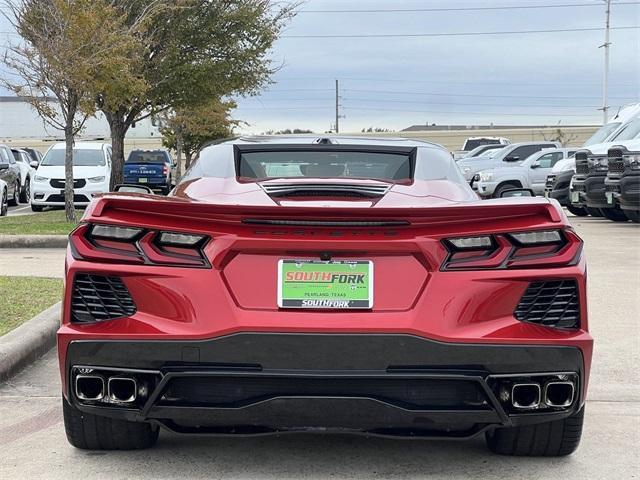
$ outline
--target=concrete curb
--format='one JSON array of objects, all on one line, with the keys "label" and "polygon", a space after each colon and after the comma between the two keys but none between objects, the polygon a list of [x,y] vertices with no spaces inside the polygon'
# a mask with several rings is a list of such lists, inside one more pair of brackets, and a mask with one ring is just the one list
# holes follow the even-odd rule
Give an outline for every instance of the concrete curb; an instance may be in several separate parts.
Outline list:
[{"label": "concrete curb", "polygon": [[12,235],[0,234],[0,248],[66,248],[68,241],[68,235]]},{"label": "concrete curb", "polygon": [[5,335],[0,337],[0,382],[14,375],[20,370],[44,354],[54,346],[56,341],[55,334],[59,326],[61,311],[61,301],[54,305]]}]

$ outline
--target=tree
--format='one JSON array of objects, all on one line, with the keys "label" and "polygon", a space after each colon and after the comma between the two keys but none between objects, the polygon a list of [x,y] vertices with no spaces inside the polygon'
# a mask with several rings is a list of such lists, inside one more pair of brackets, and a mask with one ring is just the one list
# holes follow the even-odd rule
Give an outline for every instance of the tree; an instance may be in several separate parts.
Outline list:
[{"label": "tree", "polygon": [[65,207],[67,220],[76,221],[73,199],[73,148],[75,136],[82,130],[87,118],[95,113],[95,92],[104,88],[117,77],[123,82],[138,83],[137,79],[130,75],[127,66],[135,45],[124,17],[106,0],[6,0],[3,4],[7,12],[6,17],[22,38],[21,42],[8,45],[4,60],[13,76],[3,82],[11,91],[28,101],[48,125],[63,131],[66,145],[65,158]]},{"label": "tree", "polygon": [[219,99],[215,99],[197,107],[186,109],[180,109],[165,117],[164,122],[165,126],[160,129],[165,147],[176,151],[178,156],[177,177],[176,181],[180,181],[181,173],[181,159],[183,152],[186,159],[185,168],[189,168],[193,158],[206,144],[216,139],[227,138],[233,135],[233,128],[239,124],[238,120],[233,120],[230,116],[230,110],[236,107],[235,102],[229,101],[224,102]]},{"label": "tree", "polygon": [[[178,111],[230,95],[254,95],[268,83],[275,68],[267,55],[285,23],[292,15],[296,5],[263,0],[165,0],[139,31],[138,39],[145,52],[134,59],[135,67],[145,80],[147,86],[143,91],[131,92],[126,88],[106,90],[98,97],[99,107],[104,113],[110,126],[113,150],[112,185],[122,181],[124,158],[124,138],[131,125],[146,117],[170,110]],[[132,20],[140,16],[140,12],[151,7],[158,0],[113,0]]]}]

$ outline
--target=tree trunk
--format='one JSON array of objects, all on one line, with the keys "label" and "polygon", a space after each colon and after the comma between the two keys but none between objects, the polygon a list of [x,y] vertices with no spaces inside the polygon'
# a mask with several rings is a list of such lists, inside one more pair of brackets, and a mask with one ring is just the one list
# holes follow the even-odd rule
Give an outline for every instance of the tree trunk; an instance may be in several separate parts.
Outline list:
[{"label": "tree trunk", "polygon": [[110,182],[110,190],[113,191],[116,185],[124,183],[123,169],[125,160],[124,155],[124,142],[126,133],[129,127],[126,122],[124,115],[119,112],[113,113],[104,112],[109,124],[112,144],[112,168]]},{"label": "tree trunk", "polygon": [[65,142],[66,146],[65,155],[65,188],[64,192],[65,200],[65,212],[67,221],[76,223],[76,217],[74,203],[74,187],[73,164],[73,152],[74,142],[73,125],[67,125],[65,129]]},{"label": "tree trunk", "polygon": [[176,177],[175,181],[176,185],[180,182],[182,175],[182,164],[183,142],[183,138],[182,129],[180,126],[176,128],[176,148],[177,158]]},{"label": "tree trunk", "polygon": [[193,152],[189,151],[190,152],[185,152],[185,171],[189,169],[191,165],[192,160]]}]

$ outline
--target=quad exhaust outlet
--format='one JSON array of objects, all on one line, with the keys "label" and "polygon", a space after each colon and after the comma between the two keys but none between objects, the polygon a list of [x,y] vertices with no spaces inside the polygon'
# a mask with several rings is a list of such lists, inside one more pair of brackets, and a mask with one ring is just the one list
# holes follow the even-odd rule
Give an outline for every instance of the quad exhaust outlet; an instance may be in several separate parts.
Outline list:
[{"label": "quad exhaust outlet", "polygon": [[137,383],[134,378],[126,377],[111,377],[108,381],[108,394],[111,401],[122,403],[130,403],[135,402],[137,395]]},{"label": "quad exhaust outlet", "polygon": [[105,396],[105,382],[103,377],[99,375],[86,374],[76,375],[75,382],[75,391],[76,395],[80,400],[89,401],[97,401],[102,400]]}]

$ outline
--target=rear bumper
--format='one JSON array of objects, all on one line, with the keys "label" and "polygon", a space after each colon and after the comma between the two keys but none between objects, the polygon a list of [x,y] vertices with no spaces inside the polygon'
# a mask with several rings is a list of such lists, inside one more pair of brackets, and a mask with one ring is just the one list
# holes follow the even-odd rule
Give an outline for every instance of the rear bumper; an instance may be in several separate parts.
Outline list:
[{"label": "rear bumper", "polygon": [[[146,397],[133,408],[78,401],[69,381],[64,395],[81,411],[130,420],[154,422],[178,432],[226,434],[261,434],[300,431],[334,431],[378,435],[468,438],[493,427],[543,422],[565,417],[578,410],[584,401],[585,377],[585,356],[590,358],[591,341],[585,342],[586,354],[579,347],[561,346],[445,343],[405,334],[318,334],[238,333],[214,339],[194,341],[129,341],[77,340],[69,342],[67,352],[60,352],[67,378],[73,378],[75,367],[100,367],[120,372],[133,369],[153,378]],[[503,382],[501,375],[516,375],[535,380],[541,373],[568,372],[575,374],[578,394],[569,408],[514,413],[498,399],[497,382]]]}]

